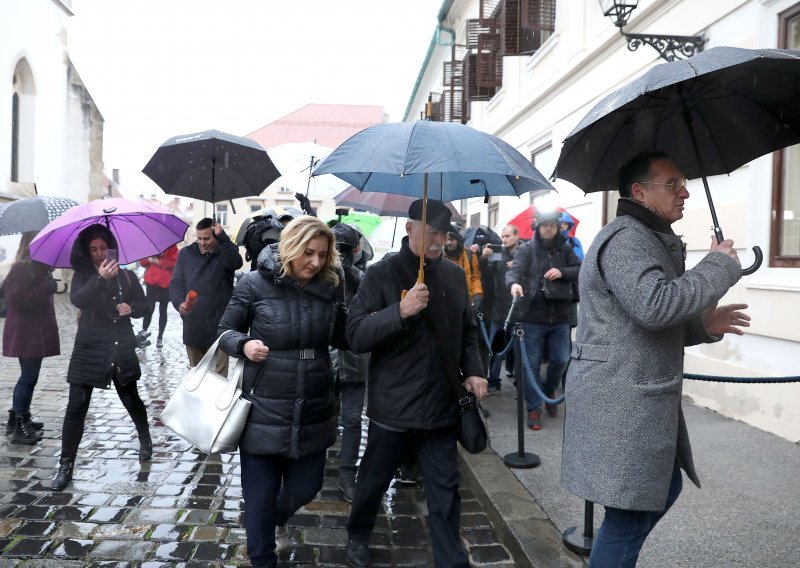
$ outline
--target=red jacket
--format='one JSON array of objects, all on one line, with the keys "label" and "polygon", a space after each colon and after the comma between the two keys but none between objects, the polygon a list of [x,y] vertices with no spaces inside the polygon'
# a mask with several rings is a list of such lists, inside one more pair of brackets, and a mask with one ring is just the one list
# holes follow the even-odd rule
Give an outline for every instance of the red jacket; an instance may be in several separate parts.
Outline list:
[{"label": "red jacket", "polygon": [[157,257],[159,261],[158,264],[153,263],[148,259],[144,259],[140,260],[141,266],[146,268],[144,279],[145,284],[160,288],[168,289],[173,270],[177,261],[178,253],[178,249],[177,245],[173,245],[163,253]]}]

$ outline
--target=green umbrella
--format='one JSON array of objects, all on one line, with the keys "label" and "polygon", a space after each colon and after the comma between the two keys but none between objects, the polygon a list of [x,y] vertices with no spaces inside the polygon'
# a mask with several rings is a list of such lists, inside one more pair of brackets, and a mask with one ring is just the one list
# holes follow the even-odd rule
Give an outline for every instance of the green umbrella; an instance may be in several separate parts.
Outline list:
[{"label": "green umbrella", "polygon": [[375,214],[364,212],[353,211],[345,215],[331,217],[327,222],[335,221],[357,226],[364,236],[368,237],[372,232],[382,221],[381,217]]}]

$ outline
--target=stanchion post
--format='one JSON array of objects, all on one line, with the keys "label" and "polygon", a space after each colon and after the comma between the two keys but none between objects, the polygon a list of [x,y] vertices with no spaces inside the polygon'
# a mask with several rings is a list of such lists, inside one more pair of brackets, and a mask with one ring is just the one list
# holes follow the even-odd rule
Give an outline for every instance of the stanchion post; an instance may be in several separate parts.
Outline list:
[{"label": "stanchion post", "polygon": [[580,555],[589,556],[591,552],[594,538],[593,533],[594,511],[594,503],[589,500],[585,501],[584,516],[584,525],[582,534],[579,534],[579,527],[575,526],[567,529],[562,533],[562,540],[565,546],[570,550]]},{"label": "stanchion post", "polygon": [[525,435],[525,416],[524,391],[523,386],[526,378],[522,358],[520,343],[523,339],[523,333],[521,323],[516,323],[514,329],[512,340],[514,343],[513,347],[515,356],[515,375],[517,394],[518,436],[518,451],[513,453],[506,454],[503,459],[504,463],[511,468],[533,468],[538,466],[541,462],[539,456],[533,453],[525,452],[524,433]]}]

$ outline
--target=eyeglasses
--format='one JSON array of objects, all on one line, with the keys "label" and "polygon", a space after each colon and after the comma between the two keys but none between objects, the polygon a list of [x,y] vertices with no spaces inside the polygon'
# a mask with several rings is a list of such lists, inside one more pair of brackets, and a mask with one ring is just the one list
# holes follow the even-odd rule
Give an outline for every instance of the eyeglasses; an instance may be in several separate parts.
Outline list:
[{"label": "eyeglasses", "polygon": [[682,189],[686,188],[686,178],[678,178],[669,183],[648,181],[639,181],[640,184],[661,185],[667,187],[671,191],[677,193]]}]

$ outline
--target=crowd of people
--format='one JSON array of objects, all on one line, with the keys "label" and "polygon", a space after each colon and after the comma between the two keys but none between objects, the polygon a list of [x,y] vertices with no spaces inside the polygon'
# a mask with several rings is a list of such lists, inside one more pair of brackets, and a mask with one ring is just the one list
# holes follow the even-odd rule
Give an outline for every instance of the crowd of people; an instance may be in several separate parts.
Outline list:
[{"label": "crowd of people", "polygon": [[[197,222],[195,243],[144,260],[146,295],[135,273],[120,266],[114,253],[120,244],[103,224],[82,230],[72,248],[71,302],[79,311],[78,327],[66,375],[70,395],[63,422],[60,462],[51,488],[62,491],[72,479],[93,388],[115,388],[139,435],[139,461],[151,460],[153,449],[146,409],[136,387],[141,371],[135,349],[146,345],[155,305],[159,304],[157,347],[162,347],[169,303],[180,314],[189,367],[197,364],[222,333],[221,350],[244,361],[243,389],[252,406],[239,446],[248,555],[254,567],[276,567],[278,552],[288,544],[287,520],[321,490],[327,449],[336,442],[338,423],[342,424],[339,488],[350,507],[346,561],[356,568],[372,566],[368,544],[383,497],[400,465],[417,462],[424,485],[435,567],[466,567],[470,565],[461,539],[457,442],[459,410],[451,380],[456,376],[478,401],[501,390],[504,362],[507,376],[522,382],[529,429],[540,430],[542,406],[549,417],[558,415],[555,394],[563,385],[567,402],[561,483],[575,495],[605,506],[606,514],[592,550],[590,566],[634,566],[645,538],[681,493],[682,471],[699,486],[680,404],[684,346],[715,341],[750,324],[743,304],[717,307],[718,300],[741,278],[740,264],[731,241],[713,242],[709,253],[694,269],[685,269],[685,246],[671,228],[689,196],[682,173],[665,153],[639,155],[620,170],[620,198],[616,219],[600,231],[585,256],[567,213],[538,212],[530,241],[523,242],[515,225],[504,226],[498,238],[466,233],[452,223],[448,207],[429,199],[424,223],[422,199],[411,204],[400,250],[366,267],[372,256],[359,229],[339,223],[331,227],[311,214],[274,220],[272,236],[250,257],[252,270],[235,283],[235,272],[244,265],[238,247],[212,218]],[[3,355],[19,358],[20,369],[5,433],[17,444],[36,444],[43,425],[31,418],[31,403],[43,358],[60,354],[53,296],[57,289],[49,268],[29,259],[30,233],[22,236],[16,260],[3,286],[8,313],[3,335]],[[505,323],[515,298],[530,373],[513,374],[514,362],[500,352],[511,339]],[[358,464],[364,401],[369,422],[366,449]],[[217,357],[217,372],[227,374],[228,357]],[[130,320],[145,318],[137,336]]]}]

